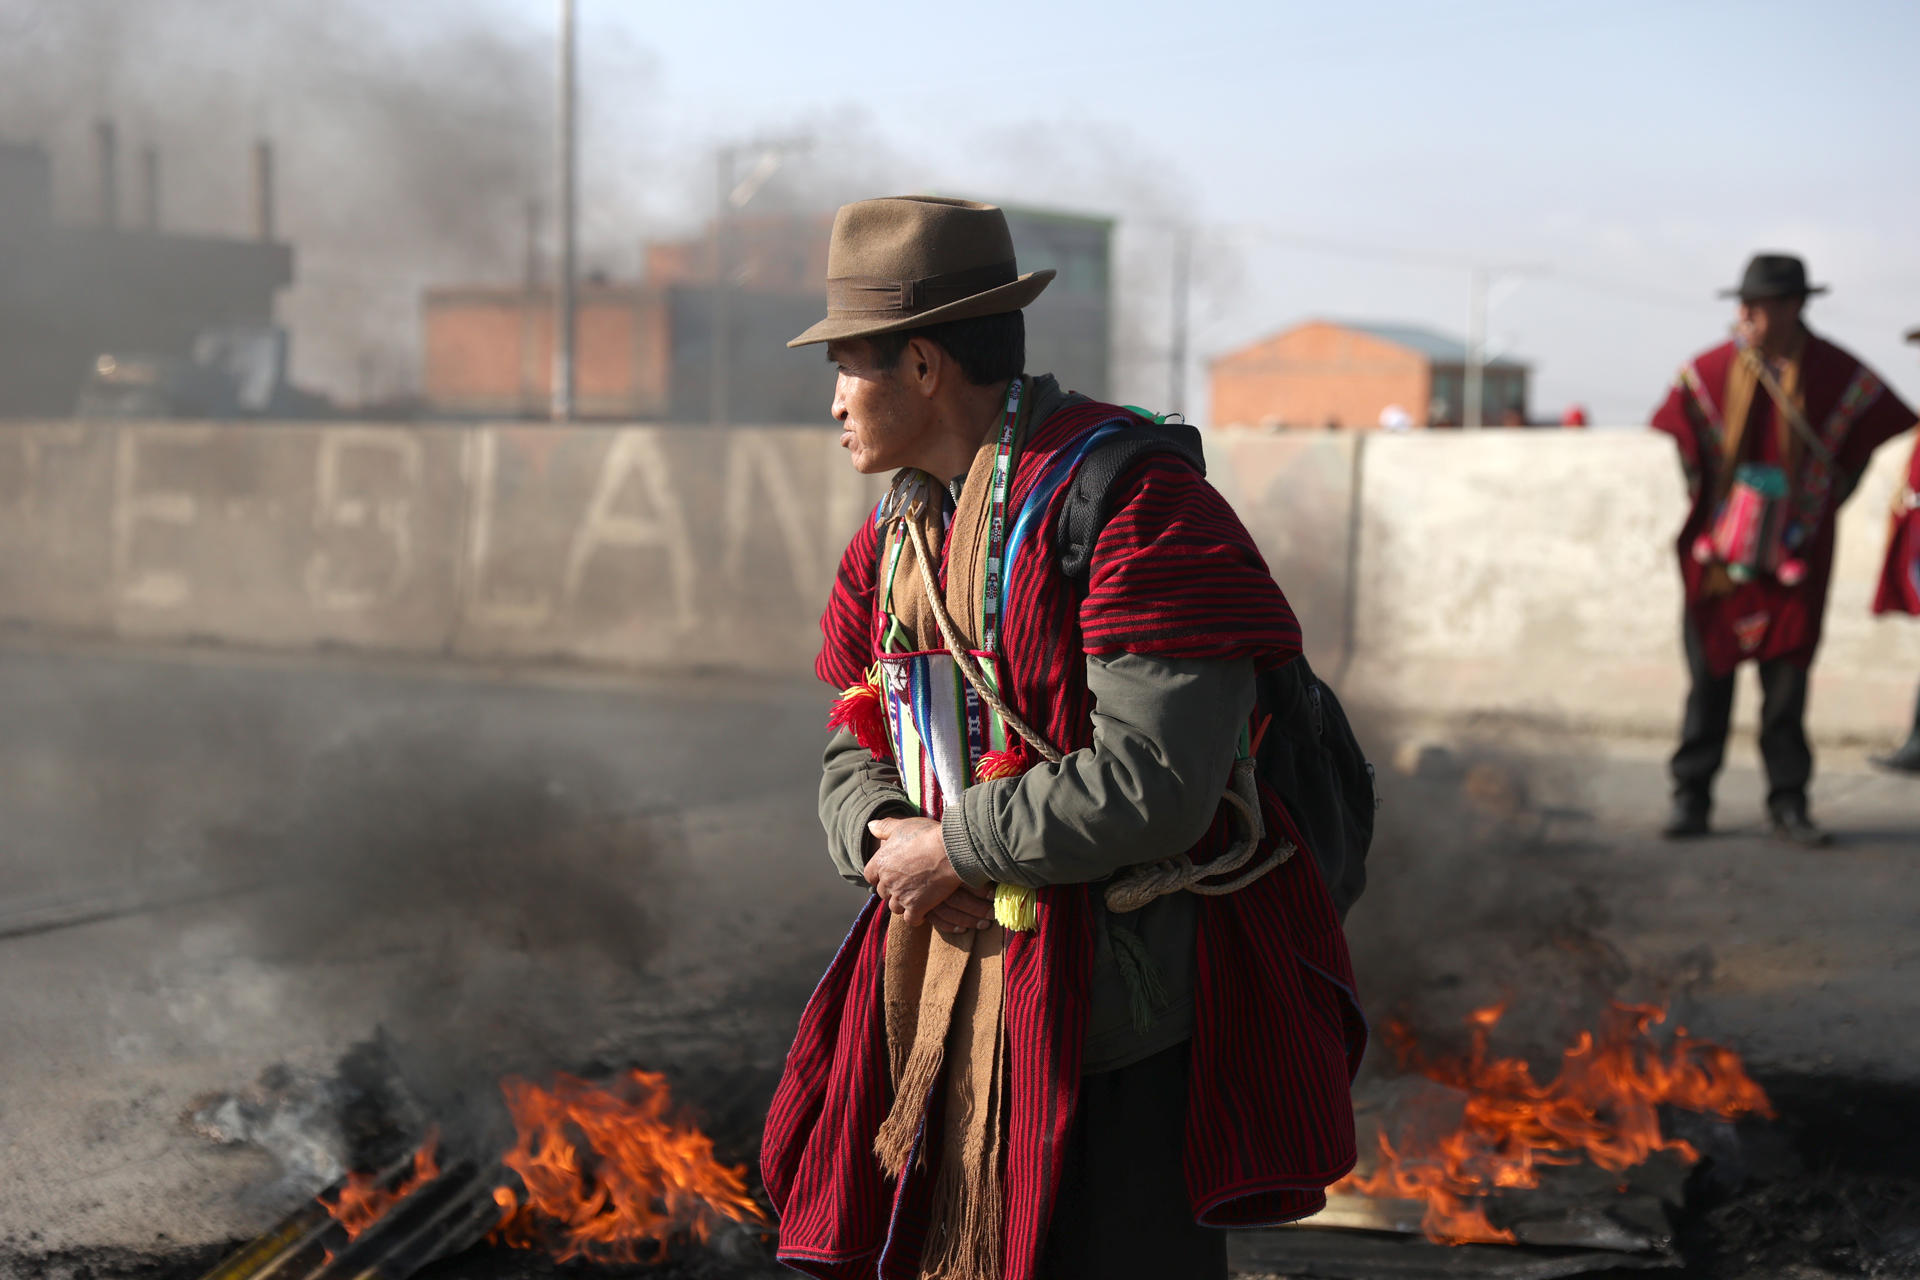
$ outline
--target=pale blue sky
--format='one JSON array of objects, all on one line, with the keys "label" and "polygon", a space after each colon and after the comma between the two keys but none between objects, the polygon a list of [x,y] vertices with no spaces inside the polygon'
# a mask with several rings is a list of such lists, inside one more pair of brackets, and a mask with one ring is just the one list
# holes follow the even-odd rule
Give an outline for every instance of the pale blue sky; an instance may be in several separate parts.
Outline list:
[{"label": "pale blue sky", "polygon": [[[1162,219],[1189,218],[1201,228],[1202,286],[1196,301],[1196,357],[1207,356],[1311,314],[1390,319],[1464,330],[1467,280],[1461,269],[1301,245],[1288,238],[1551,268],[1499,297],[1489,326],[1495,341],[1536,362],[1539,409],[1581,399],[1608,420],[1642,419],[1680,359],[1723,332],[1729,308],[1715,297],[1756,247],[1795,248],[1835,290],[1811,312],[1815,324],[1874,363],[1910,395],[1920,394],[1920,349],[1901,345],[1898,333],[1920,322],[1920,142],[1914,85],[1920,77],[1920,4],[1616,0],[1611,4],[1482,0],[1446,5],[1383,0],[1344,3],[977,3],[955,7],[749,3],[681,5],[581,0],[594,137],[605,140],[626,82],[640,128],[671,134],[684,185],[702,140],[812,130],[815,166],[1006,199],[1047,200],[1121,215],[1136,331],[1123,350],[1135,395],[1165,394],[1156,316]],[[538,28],[551,5],[527,0],[514,16]]]}]

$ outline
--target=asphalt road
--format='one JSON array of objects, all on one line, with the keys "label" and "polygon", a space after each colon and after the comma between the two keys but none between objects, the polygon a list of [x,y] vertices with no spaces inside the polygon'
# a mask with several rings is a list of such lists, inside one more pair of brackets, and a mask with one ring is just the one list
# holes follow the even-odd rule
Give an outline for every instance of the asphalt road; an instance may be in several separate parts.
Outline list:
[{"label": "asphalt road", "polygon": [[[505,1073],[638,1066],[666,1070],[732,1159],[745,1160],[797,1010],[861,900],[824,866],[813,816],[813,777],[828,693],[810,681],[516,676],[469,669],[17,645],[0,650],[0,1130],[0,1272],[50,1250],[113,1247],[161,1253],[255,1233],[316,1188],[330,1153],[297,1123],[300,1106],[333,1088],[342,1054],[375,1038],[416,1103],[437,1115],[465,1108],[483,1129],[492,1081]],[[1369,746],[1382,761],[1386,805],[1370,890],[1349,925],[1371,1008],[1443,1038],[1476,1003],[1508,998],[1514,1050],[1548,1053],[1611,997],[1663,1000],[1694,1033],[1735,1045],[1757,1069],[1920,1080],[1920,783],[1873,774],[1858,757],[1823,756],[1815,806],[1843,838],[1834,850],[1809,854],[1765,839],[1751,750],[1737,748],[1720,804],[1727,834],[1680,847],[1650,837],[1664,805],[1659,744],[1421,726],[1417,733],[1376,720]],[[222,1092],[265,1107],[250,1141],[221,1145],[187,1119]]]},{"label": "asphalt road", "polygon": [[[672,678],[637,684],[553,675],[531,684],[464,672],[222,657],[14,649],[0,655],[0,811],[7,815],[0,860],[0,1080],[0,1257],[79,1247],[172,1248],[255,1233],[320,1186],[331,1153],[298,1131],[301,1106],[323,1103],[343,1053],[376,1037],[426,1111],[490,1120],[482,1100],[500,1075],[635,1066],[668,1071],[732,1159],[746,1159],[798,1009],[862,899],[823,867],[814,836],[812,780],[828,697],[818,685]],[[277,1104],[284,1123],[243,1144],[216,1144],[186,1121],[207,1095],[227,1091]]]}]

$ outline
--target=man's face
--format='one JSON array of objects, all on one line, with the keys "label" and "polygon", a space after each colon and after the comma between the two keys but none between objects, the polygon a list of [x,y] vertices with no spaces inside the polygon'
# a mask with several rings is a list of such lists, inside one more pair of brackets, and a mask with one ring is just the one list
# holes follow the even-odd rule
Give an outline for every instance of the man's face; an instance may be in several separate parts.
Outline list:
[{"label": "man's face", "polygon": [[1804,300],[1797,298],[1740,300],[1738,312],[1738,326],[1740,334],[1748,345],[1754,348],[1772,350],[1788,340],[1797,329]]},{"label": "man's face", "polygon": [[900,375],[906,356],[891,369],[877,369],[872,344],[863,338],[829,342],[826,355],[837,371],[832,413],[842,428],[841,446],[849,451],[854,468],[863,475],[881,473],[907,466],[932,424],[925,399],[912,394]]}]

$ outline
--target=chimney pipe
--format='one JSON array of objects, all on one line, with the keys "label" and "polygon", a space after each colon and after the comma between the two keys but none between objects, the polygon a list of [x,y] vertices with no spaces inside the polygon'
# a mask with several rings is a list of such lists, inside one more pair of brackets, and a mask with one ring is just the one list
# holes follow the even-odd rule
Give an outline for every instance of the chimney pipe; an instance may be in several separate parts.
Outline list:
[{"label": "chimney pipe", "polygon": [[145,231],[156,234],[160,228],[160,180],[157,148],[150,144],[143,148],[141,155],[142,195],[142,224]]},{"label": "chimney pipe", "polygon": [[275,237],[274,183],[272,143],[268,140],[259,139],[254,145],[254,204],[256,237],[263,242],[272,242]]},{"label": "chimney pipe", "polygon": [[118,226],[117,143],[115,127],[111,120],[102,118],[95,123],[99,187],[98,192],[99,204],[98,213],[101,227],[112,230]]},{"label": "chimney pipe", "polygon": [[542,282],[540,244],[542,209],[539,201],[530,199],[525,204],[524,280],[525,290],[530,297],[540,289]]}]

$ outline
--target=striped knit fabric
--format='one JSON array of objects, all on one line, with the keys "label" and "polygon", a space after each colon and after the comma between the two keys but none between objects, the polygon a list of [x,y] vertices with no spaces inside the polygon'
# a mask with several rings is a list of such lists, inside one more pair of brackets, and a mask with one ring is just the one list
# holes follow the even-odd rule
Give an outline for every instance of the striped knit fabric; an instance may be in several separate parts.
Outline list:
[{"label": "striped knit fabric", "polygon": [[[1120,652],[1284,664],[1300,652],[1300,631],[1291,609],[1231,508],[1189,465],[1167,455],[1149,455],[1119,484],[1084,593],[1059,572],[1050,534],[1065,479],[1093,430],[1126,415],[1114,406],[1081,402],[1032,427],[1014,470],[1009,507],[1026,533],[1009,539],[1010,582],[1002,668],[1011,705],[1065,751],[1092,745],[1091,699],[1085,683],[1085,656]],[[1187,1181],[1196,1217],[1213,1226],[1286,1222],[1314,1211],[1356,1158],[1348,1087],[1366,1041],[1343,935],[1311,856],[1304,851],[1247,890],[1200,901],[1193,1084],[1188,1119]],[[781,1220],[779,1258],[818,1277],[917,1277],[934,1158],[913,1161],[898,1183],[882,1175],[870,1151],[890,1096],[878,991],[884,928],[870,900],[806,1009],[765,1129],[761,1172]],[[1008,938],[1006,980],[1010,1066],[1005,1280],[1034,1280],[1078,1089],[1093,949],[1091,887],[1066,885],[1040,890],[1040,929]],[[880,534],[870,520],[848,545],[825,615],[817,674],[836,689],[860,681],[878,654],[880,619],[874,597]],[[1200,861],[1227,847],[1224,815],[1192,853]],[[1292,822],[1270,793],[1265,804],[1268,831],[1290,832]]]}]

